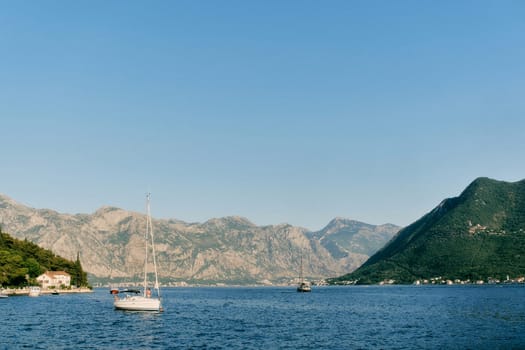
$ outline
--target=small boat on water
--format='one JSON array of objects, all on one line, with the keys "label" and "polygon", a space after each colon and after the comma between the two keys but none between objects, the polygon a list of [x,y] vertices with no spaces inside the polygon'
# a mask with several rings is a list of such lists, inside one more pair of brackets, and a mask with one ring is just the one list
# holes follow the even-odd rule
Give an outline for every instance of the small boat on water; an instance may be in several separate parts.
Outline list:
[{"label": "small boat on water", "polygon": [[0,298],[8,298],[8,295],[3,292],[0,292]]},{"label": "small boat on water", "polygon": [[311,292],[311,283],[308,281],[303,281],[298,285],[297,290],[299,292]]},{"label": "small boat on water", "polygon": [[[163,312],[161,300],[155,252],[155,248],[150,209],[150,193],[147,196],[147,213],[145,239],[144,279],[142,291],[138,289],[131,289],[119,290],[115,288],[111,288],[110,293],[115,297],[114,305],[115,309],[133,311],[150,311]],[[148,284],[148,257],[150,248],[154,270],[155,280],[154,288],[156,291],[155,296],[152,295],[152,291]],[[123,297],[119,297],[119,294],[123,294]]]},{"label": "small boat on water", "polygon": [[38,297],[40,295],[41,291],[40,287],[36,286],[30,286],[29,289],[29,294],[27,294],[31,297]]},{"label": "small boat on water", "polygon": [[60,294],[57,290],[53,290],[51,293],[51,295],[59,295]]},{"label": "small boat on water", "polygon": [[140,295],[144,292],[138,289],[126,289],[118,291],[118,294],[122,294],[125,296],[118,298],[120,297],[115,296],[115,300],[114,304],[115,308],[120,310],[137,311],[155,311],[159,312],[163,310],[162,309],[159,298],[152,298],[150,289],[146,289],[146,295]]},{"label": "small boat on water", "polygon": [[302,254],[301,256],[300,271],[300,275],[299,280],[300,280],[299,284],[297,288],[297,292],[302,292],[300,293],[307,292],[311,292],[311,284],[310,282],[305,280],[303,276],[303,269]]}]

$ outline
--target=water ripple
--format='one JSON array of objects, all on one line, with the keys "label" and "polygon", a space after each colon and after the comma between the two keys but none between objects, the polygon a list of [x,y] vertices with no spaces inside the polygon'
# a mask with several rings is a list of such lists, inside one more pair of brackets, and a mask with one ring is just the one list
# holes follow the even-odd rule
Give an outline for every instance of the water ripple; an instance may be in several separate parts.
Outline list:
[{"label": "water ripple", "polygon": [[413,349],[446,348],[464,349],[475,348],[525,348],[525,342],[525,286],[494,287],[436,287],[378,286],[374,287],[330,287],[316,288],[310,294],[297,294],[290,288],[182,288],[164,290],[165,313],[142,313],[117,311],[113,309],[111,296],[104,290],[96,290],[93,294],[29,297],[11,297],[0,301],[0,311],[2,315],[2,335],[0,339],[0,349],[129,349],[134,348],[157,349],[293,349],[297,348],[312,349],[324,348],[337,349]]}]

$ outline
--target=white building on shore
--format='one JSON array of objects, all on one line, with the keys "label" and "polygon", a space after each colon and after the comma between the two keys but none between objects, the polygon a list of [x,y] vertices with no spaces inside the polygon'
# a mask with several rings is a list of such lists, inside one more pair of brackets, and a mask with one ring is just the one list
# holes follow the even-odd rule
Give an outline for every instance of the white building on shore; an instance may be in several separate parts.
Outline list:
[{"label": "white building on shore", "polygon": [[54,288],[65,288],[70,287],[71,283],[71,276],[67,272],[63,271],[46,271],[45,273],[37,277],[36,281],[37,280],[43,289]]}]

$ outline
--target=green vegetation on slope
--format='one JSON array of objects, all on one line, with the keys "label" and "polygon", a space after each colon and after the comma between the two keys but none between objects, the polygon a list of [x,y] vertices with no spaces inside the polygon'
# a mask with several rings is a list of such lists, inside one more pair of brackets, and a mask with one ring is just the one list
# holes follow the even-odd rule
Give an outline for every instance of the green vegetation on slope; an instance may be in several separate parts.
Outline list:
[{"label": "green vegetation on slope", "polygon": [[418,279],[426,279],[439,276],[445,279],[453,279],[469,280],[492,278],[503,279],[508,275],[515,277],[525,275],[525,181],[510,183],[483,178],[479,178],[469,185],[459,197],[447,199],[432,211],[414,223],[399,232],[391,242],[373,256],[362,266],[352,273],[332,280],[332,284],[353,279],[363,284],[376,283],[388,279],[393,280],[397,283],[410,283]]},{"label": "green vegetation on slope", "polygon": [[35,244],[26,240],[18,240],[0,230],[0,285],[3,287],[18,287],[36,284],[35,278],[46,271],[66,271],[71,275],[72,285],[83,286],[88,286],[87,275],[82,269],[79,259],[74,262],[55,255],[51,251],[41,248]]}]

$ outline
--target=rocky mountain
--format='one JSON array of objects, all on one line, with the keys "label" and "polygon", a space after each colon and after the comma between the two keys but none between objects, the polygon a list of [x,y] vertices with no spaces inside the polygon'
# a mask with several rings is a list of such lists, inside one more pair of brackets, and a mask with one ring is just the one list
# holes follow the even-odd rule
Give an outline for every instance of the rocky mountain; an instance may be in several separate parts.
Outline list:
[{"label": "rocky mountain", "polygon": [[392,224],[376,225],[368,224],[353,220],[342,218],[334,218],[326,227],[319,231],[308,233],[307,236],[311,239],[319,241],[330,253],[334,257],[343,257],[351,253],[356,254],[361,254],[365,256],[370,256],[376,252],[386,244],[392,237],[392,232],[397,232],[400,228]]},{"label": "rocky mountain", "polygon": [[[287,281],[297,276],[302,255],[304,274],[310,278],[324,278],[338,275],[356,269],[375,251],[389,240],[400,229],[393,225],[375,226],[344,219],[335,219],[325,228],[318,232],[310,232],[306,229],[285,224],[279,225],[257,226],[242,217],[224,217],[200,223],[188,223],[176,220],[153,220],[159,269],[164,280],[209,283],[254,283],[265,280],[277,283]],[[128,279],[140,275],[143,264],[143,233],[145,229],[145,215],[111,207],[104,207],[91,214],[65,214],[46,209],[35,209],[19,204],[5,196],[0,196],[0,220],[3,230],[20,239],[26,239],[67,258],[75,258],[79,252],[83,268],[94,280],[113,279]]]},{"label": "rocky mountain", "polygon": [[373,255],[356,271],[333,280],[333,283],[352,280],[361,283],[375,283],[385,280],[392,280],[399,283],[411,283],[416,280],[438,277],[453,280],[504,279],[508,276],[516,277],[525,276],[525,180],[511,183],[484,178],[478,178],[473,182],[457,197],[446,199],[430,212],[412,224],[403,229],[383,248]]}]

